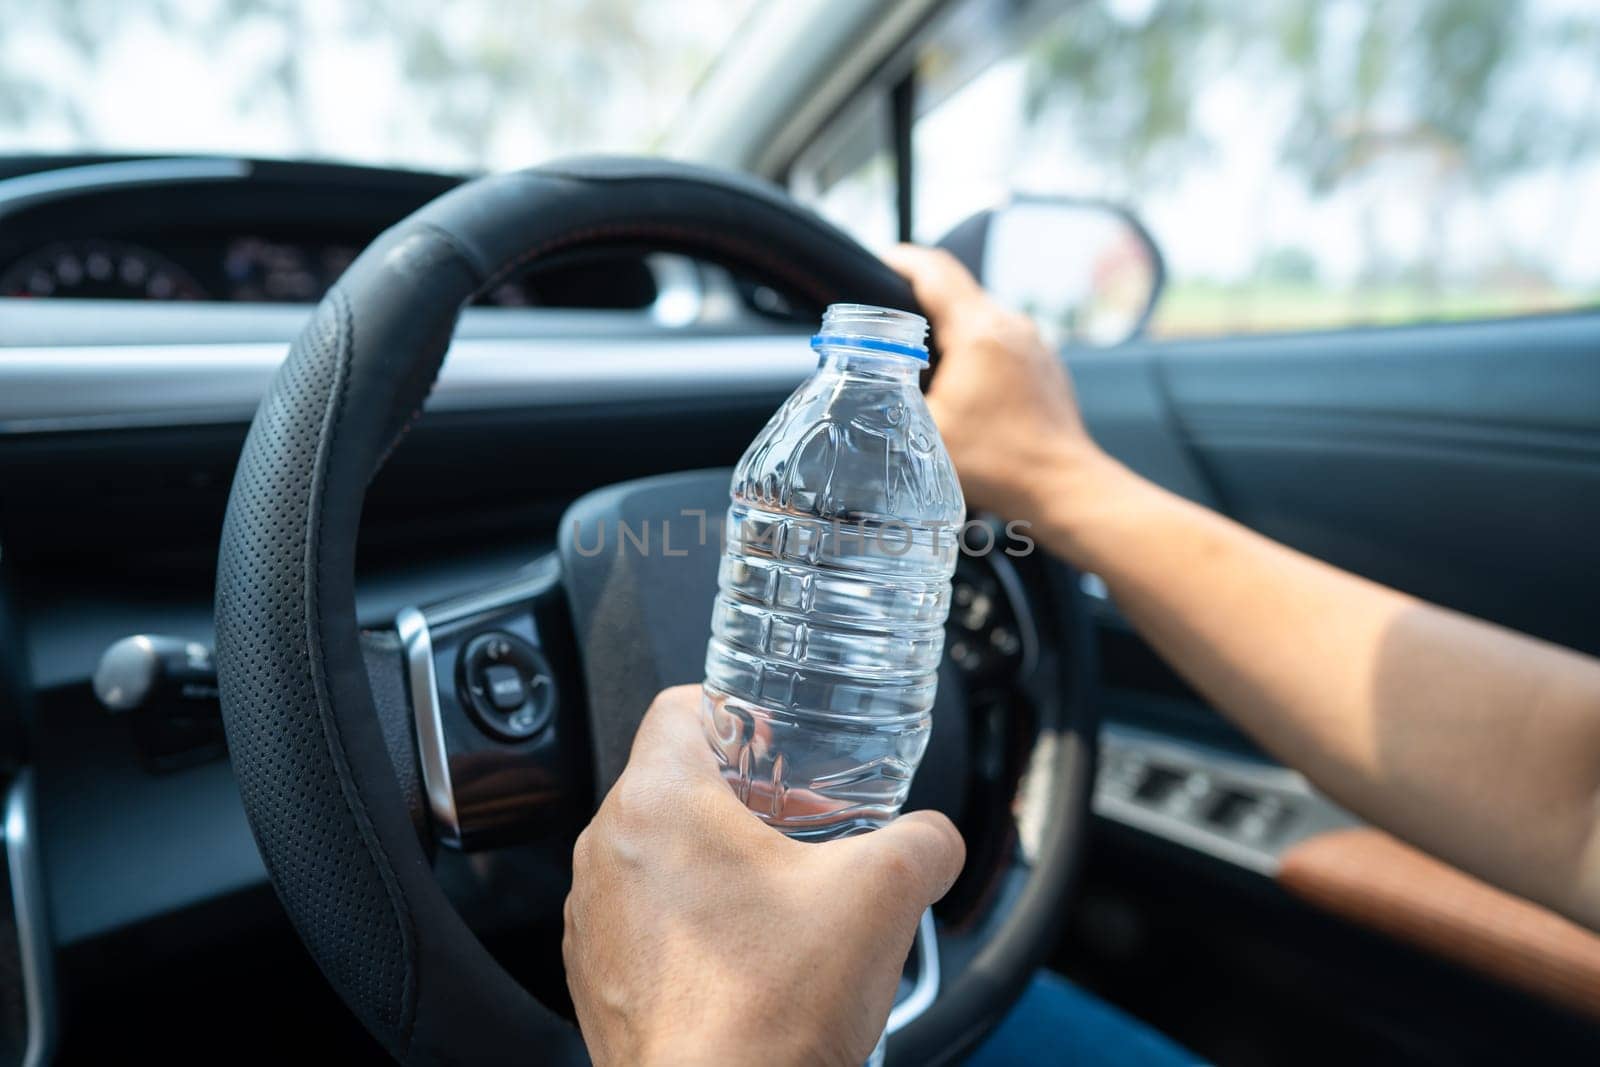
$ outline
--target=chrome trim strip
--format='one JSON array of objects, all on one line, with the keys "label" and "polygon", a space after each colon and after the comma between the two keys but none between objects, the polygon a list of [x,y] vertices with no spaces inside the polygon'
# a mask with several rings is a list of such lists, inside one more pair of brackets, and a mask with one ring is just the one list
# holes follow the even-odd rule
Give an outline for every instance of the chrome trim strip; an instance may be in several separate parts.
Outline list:
[{"label": "chrome trim strip", "polygon": [[460,844],[461,833],[449,770],[448,750],[444,735],[431,640],[427,621],[417,608],[405,608],[396,617],[397,630],[405,652],[414,722],[417,737],[423,785],[442,841],[453,845]]},{"label": "chrome trim strip", "polygon": [[0,181],[0,216],[13,213],[33,204],[84,193],[111,189],[175,183],[240,180],[249,177],[253,168],[246,159],[194,157],[142,159],[64,167],[21,175]]},{"label": "chrome trim strip", "polygon": [[[817,358],[800,336],[784,334],[677,336],[641,339],[550,337],[525,340],[457,339],[426,408],[431,412],[558,408],[578,404],[748,395],[781,398],[813,370]],[[288,348],[280,343],[0,348],[0,434],[249,422]]]},{"label": "chrome trim strip", "polygon": [[22,1063],[26,1067],[38,1067],[53,1059],[56,1034],[55,994],[53,976],[53,948],[45,910],[45,896],[33,825],[33,790],[31,769],[20,770],[7,795],[5,822],[6,852],[20,955],[28,1032]]},{"label": "chrome trim strip", "polygon": [[488,589],[468,593],[428,605],[425,614],[436,624],[445,624],[528,600],[548,591],[560,581],[560,561],[557,553],[551,552],[520,569],[505,582]]},{"label": "chrome trim strip", "polygon": [[936,925],[931,909],[924,912],[920,921],[915,942],[915,950],[918,955],[918,968],[911,992],[892,1008],[884,1031],[889,1034],[895,1033],[919,1017],[931,1007],[938,995],[941,982],[941,973]]}]

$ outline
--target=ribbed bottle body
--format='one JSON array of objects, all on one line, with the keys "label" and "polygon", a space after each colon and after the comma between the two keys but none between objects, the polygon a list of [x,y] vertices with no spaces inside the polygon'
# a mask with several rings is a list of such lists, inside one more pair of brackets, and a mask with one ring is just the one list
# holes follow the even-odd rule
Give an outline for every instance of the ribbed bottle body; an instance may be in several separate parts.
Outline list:
[{"label": "ribbed bottle body", "polygon": [[873,829],[898,813],[927,743],[964,506],[956,476],[917,385],[917,364],[908,357],[819,341],[822,358],[817,371],[789,399],[747,450],[733,477],[705,681],[705,734],[733,789],[756,814],[791,835],[818,840]]}]

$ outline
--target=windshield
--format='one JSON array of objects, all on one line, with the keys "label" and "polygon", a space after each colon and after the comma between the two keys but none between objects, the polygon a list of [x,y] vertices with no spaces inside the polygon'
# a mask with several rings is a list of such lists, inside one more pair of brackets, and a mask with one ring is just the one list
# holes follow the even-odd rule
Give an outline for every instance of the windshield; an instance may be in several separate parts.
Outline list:
[{"label": "windshield", "polygon": [[0,0],[0,152],[197,153],[356,162],[455,171],[509,169],[574,151],[643,151],[655,146],[742,20],[751,0],[674,0],[670,3],[591,0],[244,0]]}]

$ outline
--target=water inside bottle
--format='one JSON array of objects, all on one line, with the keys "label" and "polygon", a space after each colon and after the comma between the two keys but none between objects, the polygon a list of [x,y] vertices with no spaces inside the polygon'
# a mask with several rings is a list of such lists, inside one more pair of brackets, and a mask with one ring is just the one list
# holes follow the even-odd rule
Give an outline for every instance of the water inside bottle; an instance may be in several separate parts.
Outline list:
[{"label": "water inside bottle", "polygon": [[964,504],[954,471],[918,387],[926,323],[916,315],[857,305],[834,305],[813,342],[820,355],[817,371],[790,397],[748,449],[734,475],[705,682],[705,732],[730,785],[752,812],[792,836],[821,840],[873,829],[899,813],[928,740]]}]

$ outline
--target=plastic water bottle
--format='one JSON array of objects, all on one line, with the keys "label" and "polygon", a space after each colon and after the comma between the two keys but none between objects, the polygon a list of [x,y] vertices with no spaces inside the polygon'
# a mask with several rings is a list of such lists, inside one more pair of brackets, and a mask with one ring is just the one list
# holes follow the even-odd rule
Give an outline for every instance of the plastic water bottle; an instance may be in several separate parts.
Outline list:
[{"label": "plastic water bottle", "polygon": [[877,828],[899,813],[927,744],[964,507],[960,484],[917,384],[927,360],[925,320],[913,313],[843,303],[829,308],[812,343],[820,357],[817,369],[781,407],[742,457],[733,478],[704,688],[704,726],[725,776],[742,801],[763,820],[796,838],[824,840]]}]

